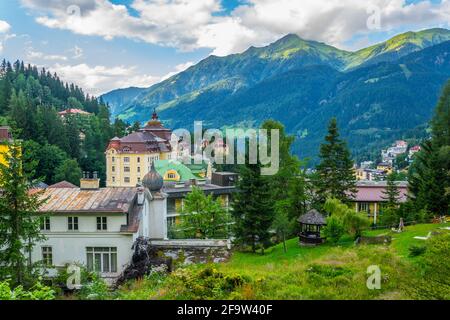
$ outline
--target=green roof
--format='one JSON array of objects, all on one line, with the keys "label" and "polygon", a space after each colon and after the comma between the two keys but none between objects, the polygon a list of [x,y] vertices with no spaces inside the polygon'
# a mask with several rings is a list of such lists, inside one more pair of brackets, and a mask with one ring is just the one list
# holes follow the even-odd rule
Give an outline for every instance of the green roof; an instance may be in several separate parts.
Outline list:
[{"label": "green roof", "polygon": [[155,161],[155,168],[160,175],[164,177],[165,173],[170,170],[175,170],[180,176],[180,182],[183,182],[188,181],[192,179],[199,179],[199,177],[195,176],[193,173],[187,166],[180,162],[172,160],[159,160]]},{"label": "green roof", "polygon": [[206,173],[208,168],[208,164],[204,161],[200,164],[194,164],[196,163],[188,164],[184,165],[189,169],[190,169],[192,173],[197,175],[203,172]]}]

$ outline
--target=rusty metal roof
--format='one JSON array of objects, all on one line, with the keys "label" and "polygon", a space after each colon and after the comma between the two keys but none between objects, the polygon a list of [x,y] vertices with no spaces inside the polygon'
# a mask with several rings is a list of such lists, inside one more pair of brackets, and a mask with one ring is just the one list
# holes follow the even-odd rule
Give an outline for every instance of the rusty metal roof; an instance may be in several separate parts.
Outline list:
[{"label": "rusty metal roof", "polygon": [[127,213],[136,194],[137,188],[103,188],[96,190],[83,190],[79,188],[51,188],[45,190],[41,196],[48,201],[40,208],[40,212],[49,212],[70,213],[75,212],[80,213],[84,212],[88,213],[92,212],[97,213],[101,212],[106,213],[112,213],[116,212],[121,213]]},{"label": "rusty metal roof", "polygon": [[65,181],[61,181],[61,182],[56,183],[52,185],[48,186],[48,188],[78,188],[77,186],[69,182]]}]

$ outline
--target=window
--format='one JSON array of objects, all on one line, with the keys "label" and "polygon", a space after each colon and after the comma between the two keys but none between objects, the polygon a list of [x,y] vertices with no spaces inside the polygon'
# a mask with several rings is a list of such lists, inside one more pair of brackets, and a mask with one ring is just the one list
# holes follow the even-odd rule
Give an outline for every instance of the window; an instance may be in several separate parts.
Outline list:
[{"label": "window", "polygon": [[41,220],[40,229],[43,231],[50,231],[50,217],[43,217]]},{"label": "window", "polygon": [[86,247],[87,257],[87,266],[88,270],[92,271],[101,272],[117,272],[117,247]]},{"label": "window", "polygon": [[125,177],[124,180],[125,183],[130,183],[130,177]]},{"label": "window", "polygon": [[68,217],[68,230],[77,230],[75,231],[79,230],[78,227],[78,217]]},{"label": "window", "polygon": [[124,157],[124,161],[125,163],[129,163],[130,162],[130,158],[128,157]]},{"label": "window", "polygon": [[124,147],[123,150],[123,152],[129,152],[132,150],[128,147]]},{"label": "window", "polygon": [[167,220],[167,224],[168,228],[170,228],[175,225],[176,225],[176,217],[168,217]]},{"label": "window", "polygon": [[141,168],[139,167],[137,167],[137,172],[140,173],[141,172]]},{"label": "window", "polygon": [[139,176],[137,179],[138,184],[139,183],[141,182],[141,178]]},{"label": "window", "polygon": [[137,157],[137,163],[140,163],[140,157]]},{"label": "window", "polygon": [[107,217],[97,217],[97,230],[107,230]]},{"label": "window", "polygon": [[112,177],[112,181],[114,184],[116,180],[115,177]]},{"label": "window", "polygon": [[115,166],[112,166],[112,172],[115,172]]},{"label": "window", "polygon": [[53,264],[53,258],[52,251],[52,247],[48,246],[42,246],[42,260],[45,266],[52,266]]},{"label": "window", "polygon": [[129,173],[130,171],[130,167],[124,167],[124,171],[125,173]]},{"label": "window", "polygon": [[115,161],[115,157],[113,155],[112,160],[113,164]]},{"label": "window", "polygon": [[369,203],[365,202],[361,202],[359,203],[358,204],[358,211],[361,212],[369,212]]},{"label": "window", "polygon": [[168,175],[168,179],[175,179],[176,178],[176,174],[172,173],[169,173]]},{"label": "window", "polygon": [[175,213],[176,211],[176,200],[172,198],[168,198],[170,199],[167,199],[167,212],[170,213]]}]

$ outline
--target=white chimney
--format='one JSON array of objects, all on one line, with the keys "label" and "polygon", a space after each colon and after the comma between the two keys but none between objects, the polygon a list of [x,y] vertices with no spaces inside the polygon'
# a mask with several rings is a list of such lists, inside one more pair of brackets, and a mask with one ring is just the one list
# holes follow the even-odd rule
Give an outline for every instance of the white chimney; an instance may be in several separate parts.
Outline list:
[{"label": "white chimney", "polygon": [[144,194],[145,190],[143,187],[138,187],[137,190],[137,204],[139,205],[143,205],[144,203],[145,198]]}]

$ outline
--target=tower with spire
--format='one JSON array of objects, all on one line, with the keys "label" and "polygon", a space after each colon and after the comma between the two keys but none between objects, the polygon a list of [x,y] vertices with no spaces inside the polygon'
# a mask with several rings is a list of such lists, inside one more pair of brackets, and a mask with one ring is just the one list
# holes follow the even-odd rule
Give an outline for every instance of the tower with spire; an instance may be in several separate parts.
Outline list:
[{"label": "tower with spire", "polygon": [[144,176],[151,171],[151,167],[154,161],[171,159],[172,153],[172,149],[170,141],[172,133],[170,129],[165,128],[161,122],[155,108],[151,117],[144,127],[135,132],[123,137],[116,137],[110,140],[109,144],[106,151],[107,176],[106,187],[132,187],[142,184]]}]

